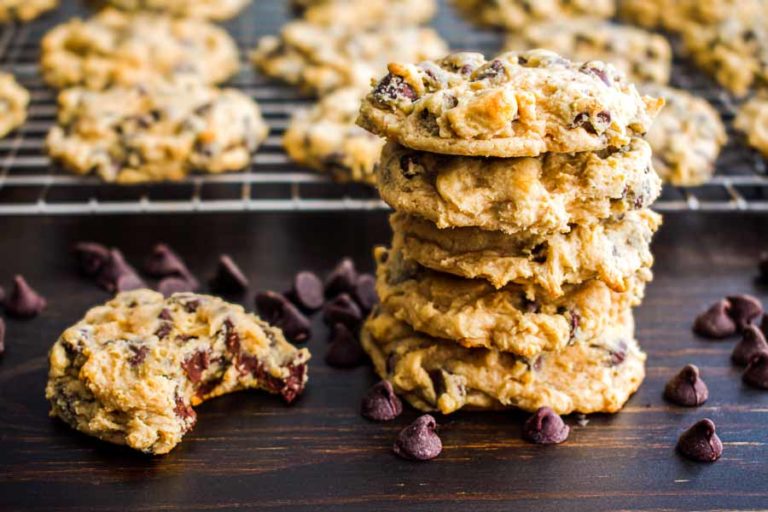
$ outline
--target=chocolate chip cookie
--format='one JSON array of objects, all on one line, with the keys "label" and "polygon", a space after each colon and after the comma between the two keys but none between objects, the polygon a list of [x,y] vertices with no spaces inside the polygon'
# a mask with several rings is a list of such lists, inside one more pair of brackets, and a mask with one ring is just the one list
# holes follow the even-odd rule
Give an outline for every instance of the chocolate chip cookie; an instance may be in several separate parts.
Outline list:
[{"label": "chocolate chip cookie", "polygon": [[350,86],[367,87],[371,80],[383,73],[387,62],[394,60],[413,61],[436,58],[445,54],[448,50],[445,43],[434,30],[426,28],[385,26],[366,29],[342,25],[323,26],[303,21],[295,21],[284,26],[279,36],[268,36],[261,39],[251,56],[254,65],[265,74],[299,87],[307,93],[321,95],[342,87]]},{"label": "chocolate chip cookie", "polygon": [[377,185],[382,198],[396,210],[429,219],[440,227],[476,227],[513,234],[544,235],[569,231],[572,224],[593,225],[602,220],[650,205],[660,193],[661,181],[652,168],[650,145],[636,137],[623,149],[571,154],[549,153],[536,158],[494,159],[446,156],[410,150],[391,142],[384,147],[377,173]]},{"label": "chocolate chip cookie", "polygon": [[475,228],[438,229],[432,222],[402,213],[392,214],[390,221],[394,235],[392,245],[394,250],[428,268],[471,279],[485,279],[496,288],[501,288],[510,283],[520,285],[528,295],[533,295],[538,288],[553,297],[562,296],[568,286],[597,278],[616,292],[627,291],[639,269],[651,267],[653,259],[649,246],[652,236],[661,223],[661,216],[648,210],[639,210],[592,226],[574,225],[570,232],[543,237],[521,234],[510,236],[498,231],[488,231]]},{"label": "chocolate chip cookie", "polygon": [[542,21],[589,16],[608,18],[614,14],[615,8],[613,0],[476,0],[452,0],[454,4],[460,13],[476,24],[518,30],[538,21]]},{"label": "chocolate chip cookie", "polygon": [[513,51],[546,48],[577,61],[601,60],[611,63],[631,80],[639,82],[665,83],[669,81],[672,57],[672,50],[665,37],[640,29],[592,18],[559,20],[527,25],[520,30],[509,34],[506,40],[506,49]]},{"label": "chocolate chip cookie", "polygon": [[745,135],[749,145],[756,149],[763,155],[768,158],[768,96],[763,94],[755,97],[744,103],[740,108],[737,116],[734,122],[734,126]]},{"label": "chocolate chip cookie", "polygon": [[416,25],[428,22],[435,14],[437,6],[435,0],[292,0],[292,8],[308,22],[319,25],[345,25],[363,28],[385,25],[399,26]]},{"label": "chocolate chip cookie", "polygon": [[236,45],[225,30],[201,20],[173,18],[161,15],[142,13],[131,14],[108,8],[88,20],[74,19],[56,27],[46,34],[42,41],[41,65],[43,77],[49,85],[59,88],[82,86],[94,89],[103,89],[110,86],[144,84],[157,78],[192,77],[204,83],[220,83],[231,77],[240,68]]},{"label": "chocolate chip cookie", "polygon": [[764,6],[762,0],[676,0],[672,2],[668,0],[619,0],[618,5],[619,17],[626,21],[648,28],[662,28],[675,32],[680,31],[686,25],[690,24],[709,25],[721,21],[734,13],[739,12],[748,17],[761,11]]},{"label": "chocolate chip cookie", "polygon": [[245,389],[260,389],[280,395],[287,402],[293,401],[303,390],[307,380],[307,365],[310,355],[306,349],[297,349],[286,341],[281,331],[235,305],[214,297],[181,292],[165,300],[161,294],[148,290],[121,293],[106,304],[90,309],[81,321],[66,330],[52,347],[49,357],[50,366],[46,395],[51,404],[51,415],[58,417],[77,430],[110,442],[120,444],[151,454],[169,453],[195,424],[196,414],[192,407],[217,396]]},{"label": "chocolate chip cookie", "polygon": [[294,114],[284,136],[283,143],[288,154],[294,161],[330,175],[338,181],[354,181],[375,184],[375,171],[385,141],[354,124],[358,114],[360,102],[365,93],[361,89],[345,88],[333,92],[323,97],[312,108],[299,111]]},{"label": "chocolate chip cookie", "polygon": [[25,22],[33,20],[42,14],[57,7],[58,5],[58,0],[0,0],[0,22],[19,21]]},{"label": "chocolate chip cookie", "polygon": [[414,149],[452,155],[499,157],[535,156],[547,152],[585,152],[625,146],[635,136],[645,134],[664,101],[642,96],[615,67],[600,61],[573,62],[547,50],[534,50],[523,52],[506,52],[489,61],[478,53],[456,53],[435,61],[425,61],[418,64],[396,62],[389,65],[389,73],[377,83],[362,104],[358,122],[362,127]]},{"label": "chocolate chip cookie", "polygon": [[251,2],[249,0],[102,0],[106,3],[123,10],[132,11],[152,11],[180,17],[186,17],[205,18],[217,20],[232,18]]},{"label": "chocolate chip cookie", "polygon": [[451,341],[439,339],[415,332],[384,308],[380,308],[365,322],[360,341],[372,359],[377,373],[392,384],[396,392],[418,409],[425,411],[439,411],[447,415],[460,409],[499,409],[515,407],[529,411],[548,406],[558,414],[580,413],[617,412],[642,383],[645,375],[644,363],[646,358],[634,339],[632,317],[628,314],[612,325],[598,338],[589,343],[574,344],[557,353],[545,353],[531,363],[510,354],[494,350],[465,348]]},{"label": "chocolate chip cookie", "polygon": [[252,154],[266,137],[268,130],[256,103],[240,91],[206,86],[195,81],[173,84],[161,83],[144,86],[116,87],[102,91],[74,88],[62,91],[59,96],[58,125],[52,128],[46,140],[47,150],[52,159],[76,174],[96,174],[105,181],[126,184],[151,181],[180,180],[192,171],[215,173],[243,170],[250,164]]},{"label": "chocolate chip cookie", "polygon": [[23,124],[27,116],[27,108],[29,104],[30,98],[29,92],[17,82],[14,76],[10,74],[0,72],[0,137],[4,137],[9,133]]}]

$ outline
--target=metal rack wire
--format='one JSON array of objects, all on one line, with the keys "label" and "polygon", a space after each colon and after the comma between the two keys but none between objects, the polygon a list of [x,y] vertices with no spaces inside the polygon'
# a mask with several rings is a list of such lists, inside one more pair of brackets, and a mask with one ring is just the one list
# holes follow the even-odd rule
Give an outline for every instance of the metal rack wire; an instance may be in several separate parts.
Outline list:
[{"label": "metal rack wire", "polygon": [[[332,183],[328,178],[292,163],[281,147],[281,138],[292,112],[312,102],[289,87],[257,76],[244,61],[241,73],[229,84],[245,91],[258,101],[271,130],[270,136],[254,157],[251,168],[245,172],[220,175],[193,175],[182,182],[128,187],[101,183],[97,178],[74,176],[52,165],[44,152],[44,139],[56,116],[55,92],[44,85],[37,71],[40,38],[51,27],[73,16],[89,14],[79,2],[69,1],[54,14],[26,25],[9,25],[0,29],[0,68],[14,73],[22,84],[30,90],[32,98],[28,120],[23,127],[0,142],[0,215],[204,212],[286,210],[310,211],[327,210],[365,210],[386,208],[372,188],[361,185]],[[715,104],[729,127],[730,143],[722,152],[716,177],[706,185],[690,189],[666,188],[654,208],[660,211],[692,210],[739,211],[745,210],[768,211],[768,183],[762,158],[743,144],[739,136],[730,130],[735,108],[732,99],[710,81],[681,61],[675,64],[674,83],[695,91]],[[237,41],[245,56],[260,36],[274,32],[286,19],[285,1],[254,1],[247,12],[226,26]],[[492,52],[500,42],[499,36],[469,27],[456,18],[444,4],[434,25],[454,48]]]}]

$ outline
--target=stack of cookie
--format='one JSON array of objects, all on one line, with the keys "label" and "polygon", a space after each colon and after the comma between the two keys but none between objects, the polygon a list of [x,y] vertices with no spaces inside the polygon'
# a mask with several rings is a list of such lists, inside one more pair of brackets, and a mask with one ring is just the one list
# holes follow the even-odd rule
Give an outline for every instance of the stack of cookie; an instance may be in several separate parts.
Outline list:
[{"label": "stack of cookie", "polygon": [[489,61],[477,53],[459,53],[417,65],[394,63],[363,101],[358,124],[388,139],[376,174],[381,197],[397,211],[390,217],[394,234],[391,249],[377,248],[377,289],[382,303],[364,324],[361,339],[379,374],[418,409],[449,413],[465,407],[486,409],[512,407],[534,410],[547,405],[559,414],[618,411],[643,380],[645,356],[635,340],[632,307],[638,305],[651,276],[650,240],[661,218],[647,209],[660,193],[661,181],[653,169],[651,148],[642,138],[664,101],[641,96],[620,71],[598,60],[578,64],[546,50],[505,53]]}]

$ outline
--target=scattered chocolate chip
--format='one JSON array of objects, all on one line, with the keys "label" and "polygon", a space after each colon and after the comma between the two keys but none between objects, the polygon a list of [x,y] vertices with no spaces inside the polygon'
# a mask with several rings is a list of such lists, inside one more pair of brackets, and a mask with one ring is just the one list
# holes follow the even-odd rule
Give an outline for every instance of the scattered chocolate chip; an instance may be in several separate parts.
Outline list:
[{"label": "scattered chocolate chip", "polygon": [[172,327],[171,323],[167,322],[162,322],[158,327],[154,333],[158,338],[163,339],[167,337],[170,333],[172,331]]},{"label": "scattered chocolate chip", "polygon": [[664,397],[668,400],[678,405],[690,407],[699,406],[706,402],[709,396],[708,389],[705,382],[701,379],[699,370],[695,365],[689,364],[683,368],[666,384],[664,392]]},{"label": "scattered chocolate chip", "polygon": [[0,356],[4,355],[5,349],[5,340],[6,326],[5,322],[1,317],[0,319]]},{"label": "scattered chocolate chip", "polygon": [[689,459],[702,462],[713,462],[720,458],[724,449],[721,441],[716,432],[716,425],[709,419],[703,419],[692,426],[684,432],[679,438],[677,444],[678,451]]},{"label": "scattered chocolate chip", "polygon": [[194,292],[197,288],[197,283],[188,279],[189,278],[183,277],[170,276],[161,280],[157,285],[157,291],[165,297],[169,297],[175,293]]},{"label": "scattered chocolate chip", "polygon": [[604,70],[594,66],[588,62],[581,65],[580,71],[586,74],[595,76],[599,79],[606,85],[611,87],[611,81],[607,75]]},{"label": "scattered chocolate chip", "polygon": [[627,356],[628,346],[626,340],[621,340],[610,352],[610,366],[618,366],[624,362]]},{"label": "scattered chocolate chip", "polygon": [[325,295],[330,298],[343,293],[353,293],[358,274],[353,261],[349,258],[344,258],[331,272],[327,277],[325,283]]},{"label": "scattered chocolate chip", "polygon": [[380,81],[374,89],[373,94],[376,99],[385,103],[401,99],[406,99],[412,101],[416,99],[417,95],[414,89],[400,76],[389,73]]},{"label": "scattered chocolate chip", "polygon": [[210,355],[208,351],[204,350],[199,350],[182,362],[182,367],[190,381],[194,384],[199,383],[202,377],[203,372],[207,369],[210,363]]},{"label": "scattered chocolate chip", "polygon": [[86,276],[96,276],[107,262],[110,257],[108,248],[100,244],[92,242],[79,242],[73,247],[73,251],[77,260],[78,266],[81,273]]},{"label": "scattered chocolate chip", "polygon": [[730,304],[729,315],[735,323],[739,331],[744,329],[753,323],[763,315],[763,307],[758,298],[744,294],[746,295],[730,296],[726,298]]},{"label": "scattered chocolate chip", "polygon": [[768,390],[768,352],[759,352],[752,356],[742,376],[743,381],[751,386],[762,389]]},{"label": "scattered chocolate chip", "polygon": [[183,278],[194,285],[193,288],[197,289],[197,281],[192,275],[185,263],[181,259],[167,244],[159,243],[154,246],[150,255],[146,260],[144,264],[144,271],[149,275],[153,277],[160,278],[170,277]]},{"label": "scattered chocolate chip", "polygon": [[763,333],[756,326],[750,325],[743,331],[742,338],[735,346],[732,352],[731,358],[734,364],[741,365],[747,365],[755,354],[762,352],[768,352],[768,344]]},{"label": "scattered chocolate chip", "polygon": [[379,298],[375,288],[375,277],[371,274],[360,274],[357,279],[355,285],[354,293],[353,297],[364,313],[369,313],[379,302]]},{"label": "scattered chocolate chip", "polygon": [[353,333],[343,323],[334,325],[330,339],[330,345],[325,358],[326,363],[330,366],[340,368],[353,368],[359,366],[365,362],[366,355],[360,343]]},{"label": "scattered chocolate chip", "polygon": [[361,401],[361,413],[363,417],[375,421],[389,421],[394,419],[402,413],[402,402],[396,394],[390,382],[383,380],[371,387]]},{"label": "scattered chocolate chip", "polygon": [[733,335],[736,331],[736,324],[729,314],[731,307],[730,301],[725,300],[720,300],[711,306],[703,313],[698,316],[693,325],[693,331],[697,334],[704,337],[717,339],[724,338]]},{"label": "scattered chocolate chip", "polygon": [[133,354],[129,357],[128,361],[131,366],[137,366],[143,363],[147,356],[149,352],[149,348],[143,345],[141,346],[130,345],[129,348]]},{"label": "scattered chocolate chip", "polygon": [[348,294],[344,293],[325,304],[323,311],[323,319],[326,325],[333,325],[339,323],[343,324],[355,331],[362,320],[363,316],[359,307]]},{"label": "scattered chocolate chip", "polygon": [[36,316],[46,308],[47,301],[32,288],[22,276],[18,275],[14,279],[14,285],[10,294],[4,302],[5,311],[11,316],[19,318],[31,318]]},{"label": "scattered chocolate chip", "polygon": [[548,407],[542,407],[526,420],[522,432],[524,440],[537,444],[558,444],[564,442],[568,437],[570,429],[564,422],[560,416],[554,413],[552,409]]},{"label": "scattered chocolate chip", "polygon": [[504,65],[499,59],[495,59],[488,64],[487,64],[477,69],[471,81],[481,81],[487,79],[492,79],[497,77],[504,72]]},{"label": "scattered chocolate chip", "polygon": [[97,283],[110,293],[127,291],[145,287],[145,283],[138,275],[133,267],[126,262],[121,252],[117,249],[111,249],[109,252],[109,258],[103,266],[97,277]]},{"label": "scattered chocolate chip", "polygon": [[317,310],[322,307],[324,300],[324,287],[322,281],[315,273],[308,271],[301,271],[294,276],[292,289],[286,295],[297,306],[303,310],[309,312]]},{"label": "scattered chocolate chip", "polygon": [[431,415],[425,414],[418,418],[399,433],[393,447],[394,453],[405,459],[412,460],[429,460],[438,456],[442,450],[442,443],[436,432],[437,426],[435,419]]},{"label": "scattered chocolate chip", "polygon": [[185,421],[184,432],[189,431],[194,425],[196,421],[196,414],[190,405],[184,403],[183,399],[177,396],[175,400],[176,405],[174,409],[175,414],[180,418]]},{"label": "scattered chocolate chip", "polygon": [[256,308],[264,320],[273,325],[281,329],[286,337],[290,341],[298,343],[307,341],[311,335],[311,323],[307,317],[282,295],[271,291],[267,291],[257,294],[255,300]]},{"label": "scattered chocolate chip", "polygon": [[238,266],[229,255],[224,254],[220,256],[216,274],[210,282],[210,286],[213,291],[219,293],[243,293],[249,286],[249,281]]}]

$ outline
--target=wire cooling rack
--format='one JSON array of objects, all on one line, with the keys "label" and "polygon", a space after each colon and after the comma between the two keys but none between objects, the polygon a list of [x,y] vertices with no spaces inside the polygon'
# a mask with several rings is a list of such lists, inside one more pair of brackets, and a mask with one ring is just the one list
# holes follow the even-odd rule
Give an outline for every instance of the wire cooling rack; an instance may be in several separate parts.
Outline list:
[{"label": "wire cooling rack", "polygon": [[[241,89],[258,101],[271,130],[269,138],[254,156],[251,167],[246,172],[221,175],[194,175],[178,183],[130,186],[104,184],[94,177],[74,176],[52,165],[44,151],[44,139],[56,116],[56,93],[44,85],[38,73],[39,41],[47,30],[71,17],[88,15],[89,11],[76,0],[68,0],[54,13],[28,24],[2,26],[0,34],[0,68],[15,74],[32,95],[28,121],[22,128],[0,141],[0,215],[194,212],[278,210],[365,210],[386,208],[372,188],[362,185],[333,183],[326,177],[292,163],[283,150],[280,142],[292,112],[311,103],[311,99],[303,97],[289,87],[266,79],[253,72],[245,58],[260,36],[277,32],[288,16],[287,0],[255,0],[244,14],[226,25],[240,47],[244,60],[241,73],[227,85]],[[768,181],[765,177],[765,164],[760,156],[745,146],[739,135],[730,130],[736,107],[732,99],[705,77],[682,62],[675,62],[673,84],[690,89],[711,101],[719,110],[729,129],[730,143],[722,152],[716,177],[707,185],[690,189],[667,187],[653,208],[662,211],[685,210],[707,210],[730,211],[747,210],[768,211]],[[434,25],[455,49],[475,50],[492,53],[500,46],[501,36],[468,26],[456,17],[444,1]]]}]

